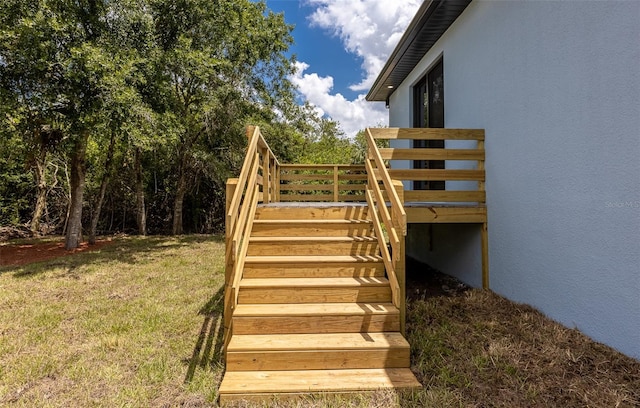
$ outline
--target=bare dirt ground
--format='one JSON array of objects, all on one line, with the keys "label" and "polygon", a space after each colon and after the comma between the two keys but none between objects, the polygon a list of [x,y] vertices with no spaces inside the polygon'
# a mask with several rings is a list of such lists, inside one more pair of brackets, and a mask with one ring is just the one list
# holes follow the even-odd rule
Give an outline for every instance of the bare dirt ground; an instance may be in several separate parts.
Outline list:
[{"label": "bare dirt ground", "polygon": [[63,237],[58,240],[49,242],[39,242],[7,243],[0,245],[0,266],[18,266],[36,262],[55,259],[61,257],[70,255],[81,252],[96,250],[110,244],[112,240],[108,239],[98,240],[95,244],[90,245],[86,242],[82,243],[79,248],[67,251],[64,247]]}]

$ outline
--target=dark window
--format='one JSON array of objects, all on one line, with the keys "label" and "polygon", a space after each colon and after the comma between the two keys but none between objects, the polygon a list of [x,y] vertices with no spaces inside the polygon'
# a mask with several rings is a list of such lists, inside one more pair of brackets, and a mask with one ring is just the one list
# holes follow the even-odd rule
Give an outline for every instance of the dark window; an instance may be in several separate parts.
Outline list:
[{"label": "dark window", "polygon": [[[444,88],[443,63],[441,59],[414,88],[414,98],[413,102],[414,116],[414,127],[444,128]],[[417,190],[445,190],[445,181],[414,181],[413,188]],[[415,160],[412,166],[417,169],[444,169],[445,165],[444,161],[438,160]],[[414,148],[444,148],[444,141],[440,140],[414,140],[413,145]]]}]

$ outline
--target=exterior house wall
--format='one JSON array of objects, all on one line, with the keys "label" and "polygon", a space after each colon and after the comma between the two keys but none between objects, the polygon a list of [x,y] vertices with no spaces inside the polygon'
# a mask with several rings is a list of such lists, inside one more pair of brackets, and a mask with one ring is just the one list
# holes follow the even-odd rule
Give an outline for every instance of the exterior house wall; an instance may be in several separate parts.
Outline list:
[{"label": "exterior house wall", "polygon": [[[640,2],[519,2],[473,1],[390,97],[390,127],[411,127],[411,88],[440,56],[444,57],[445,123],[447,128],[485,128],[490,277],[491,289],[513,300],[530,304],[564,325],[577,328],[598,341],[604,342],[635,358],[640,358]],[[406,252],[478,287],[480,283],[479,229],[474,226],[435,225],[433,237],[433,252],[426,251],[426,227],[412,226]],[[392,166],[409,164],[394,162]]]}]

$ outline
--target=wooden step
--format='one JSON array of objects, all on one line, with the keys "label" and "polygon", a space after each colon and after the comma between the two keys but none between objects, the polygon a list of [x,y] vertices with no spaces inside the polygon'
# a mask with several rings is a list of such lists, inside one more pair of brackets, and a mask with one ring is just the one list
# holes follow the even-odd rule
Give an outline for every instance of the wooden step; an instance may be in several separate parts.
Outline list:
[{"label": "wooden step", "polygon": [[334,237],[251,237],[249,242],[248,251],[248,256],[261,255],[377,255],[379,251],[377,238],[369,236],[361,237]]},{"label": "wooden step", "polygon": [[327,370],[265,371],[245,371],[227,372],[220,386],[219,392],[221,405],[223,404],[242,399],[268,399],[271,395],[278,396],[326,392],[337,393],[343,393],[367,391],[373,391],[386,388],[405,389],[422,387],[409,368],[387,368],[385,369],[361,369]]},{"label": "wooden step", "polygon": [[359,277],[357,278],[269,278],[241,279],[238,297],[238,304],[293,303],[334,303],[357,302],[391,302],[391,291],[388,279],[381,277]]},{"label": "wooden step", "polygon": [[392,303],[378,302],[369,303],[331,303],[309,304],[239,304],[233,314],[233,335],[252,334],[290,334],[388,332],[400,330],[400,316],[399,311]]},{"label": "wooden step", "polygon": [[373,236],[373,225],[370,220],[340,219],[322,219],[300,220],[266,219],[262,220],[259,219],[254,221],[251,236],[255,237],[262,236],[365,236]]},{"label": "wooden step", "polygon": [[367,219],[367,213],[368,209],[366,205],[347,205],[343,204],[333,205],[309,205],[301,204],[297,206],[293,205],[274,206],[276,205],[263,206],[259,206],[256,211],[255,220],[262,220],[271,219],[280,220],[284,219],[289,220],[312,220],[323,219],[362,220]]},{"label": "wooden step", "polygon": [[289,278],[306,277],[310,278],[333,277],[385,277],[385,269],[382,259],[378,256],[318,256],[314,257],[304,256],[251,256],[246,258],[243,277],[248,278]]},{"label": "wooden step", "polygon": [[409,367],[409,344],[399,332],[384,332],[381,333],[289,334],[267,335],[234,335],[228,345],[226,361],[228,371],[291,370],[337,369]]}]

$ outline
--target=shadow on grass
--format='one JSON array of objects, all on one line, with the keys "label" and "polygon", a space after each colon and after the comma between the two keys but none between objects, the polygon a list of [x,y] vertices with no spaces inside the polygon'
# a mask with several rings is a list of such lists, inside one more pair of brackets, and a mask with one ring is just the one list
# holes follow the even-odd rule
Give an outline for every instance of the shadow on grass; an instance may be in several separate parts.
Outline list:
[{"label": "shadow on grass", "polygon": [[188,367],[184,382],[188,383],[193,379],[197,367],[204,369],[213,369],[216,363],[222,360],[223,334],[224,334],[223,319],[224,297],[224,285],[222,285],[216,294],[211,297],[204,306],[200,309],[199,314],[204,316],[204,320],[193,350],[192,356],[188,361]]},{"label": "shadow on grass", "polygon": [[35,276],[59,268],[67,269],[65,275],[78,278],[77,269],[86,265],[115,261],[132,265],[146,261],[160,250],[173,249],[206,242],[223,242],[223,237],[216,235],[184,235],[175,237],[163,236],[132,237],[116,238],[111,244],[94,251],[89,251],[66,255],[58,258],[16,266],[0,267],[0,274],[12,272],[14,277],[19,278]]}]

